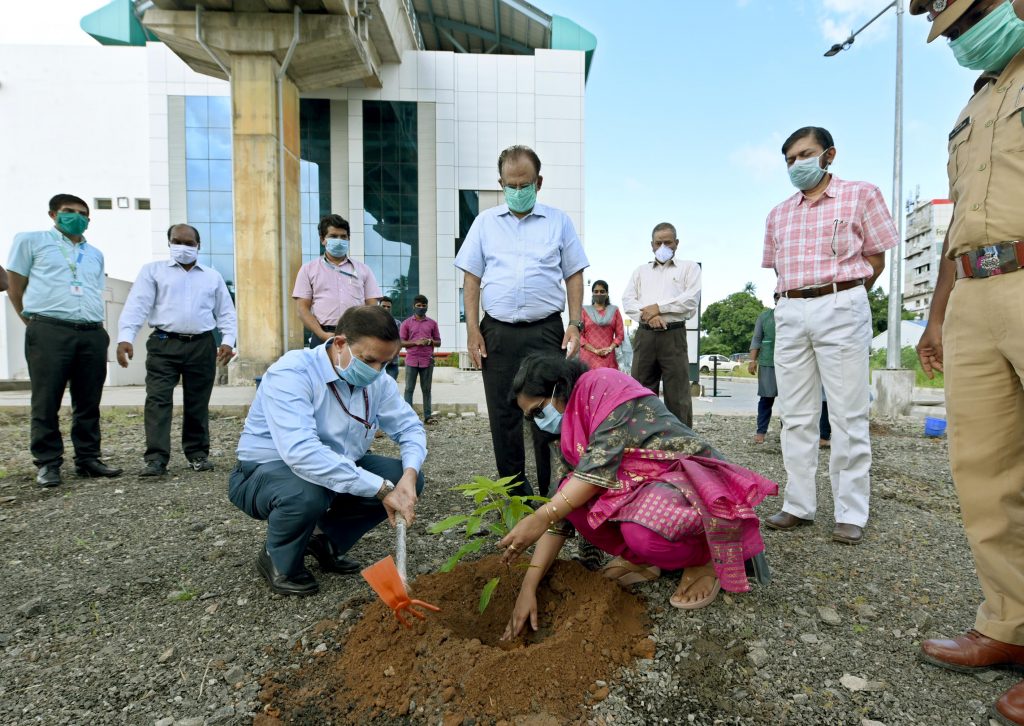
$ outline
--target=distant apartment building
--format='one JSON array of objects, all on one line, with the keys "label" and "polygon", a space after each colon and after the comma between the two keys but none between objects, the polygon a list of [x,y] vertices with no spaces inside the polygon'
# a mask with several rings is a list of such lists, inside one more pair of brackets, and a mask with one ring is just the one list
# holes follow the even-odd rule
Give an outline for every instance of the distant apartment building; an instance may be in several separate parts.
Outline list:
[{"label": "distant apartment building", "polygon": [[946,199],[916,200],[909,204],[906,217],[906,235],[903,291],[903,306],[914,314],[916,319],[926,319],[936,285],[944,238],[952,217],[953,203]]}]

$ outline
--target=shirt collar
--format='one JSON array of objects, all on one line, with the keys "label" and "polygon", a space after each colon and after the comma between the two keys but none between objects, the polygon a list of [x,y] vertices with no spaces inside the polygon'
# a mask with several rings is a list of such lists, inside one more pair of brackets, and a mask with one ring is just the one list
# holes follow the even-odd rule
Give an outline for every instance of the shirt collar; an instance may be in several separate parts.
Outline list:
[{"label": "shirt collar", "polygon": [[[548,207],[539,203],[535,203],[534,207],[523,219],[529,218],[530,216],[547,217],[549,213],[548,211]],[[498,216],[513,215],[507,204],[503,204],[498,209]]]},{"label": "shirt collar", "polygon": [[315,350],[314,357],[316,368],[325,385],[337,382],[342,380],[335,369],[330,353],[333,349],[333,337]]},{"label": "shirt collar", "polygon": [[[816,202],[823,197],[835,198],[837,195],[837,188],[841,182],[833,173],[829,182],[821,196],[814,200]],[[797,205],[800,205],[807,201],[808,201],[803,191],[798,191],[795,196]]]},{"label": "shirt collar", "polygon": [[355,265],[351,257],[349,256],[346,257],[345,261],[339,264],[335,264],[329,261],[326,257],[326,255],[322,255],[320,259],[328,266],[334,269],[341,269],[350,266],[354,271]]},{"label": "shirt collar", "polygon": [[652,269],[658,269],[658,267],[666,268],[670,266],[676,266],[676,259],[675,254],[671,259],[662,265],[658,265],[657,260],[653,260],[649,263]]},{"label": "shirt collar", "polygon": [[[49,230],[49,233],[59,241],[66,241],[70,244],[75,245],[73,241],[65,235],[55,226]],[[87,240],[83,234],[81,243],[78,243],[79,246],[84,247],[87,245]]]},{"label": "shirt collar", "polygon": [[[172,258],[169,258],[167,262],[168,267],[180,266],[180,264]],[[205,269],[201,264],[197,258],[196,262],[193,264],[193,268],[197,268],[201,270]],[[183,266],[182,268],[183,270],[187,272]]]}]

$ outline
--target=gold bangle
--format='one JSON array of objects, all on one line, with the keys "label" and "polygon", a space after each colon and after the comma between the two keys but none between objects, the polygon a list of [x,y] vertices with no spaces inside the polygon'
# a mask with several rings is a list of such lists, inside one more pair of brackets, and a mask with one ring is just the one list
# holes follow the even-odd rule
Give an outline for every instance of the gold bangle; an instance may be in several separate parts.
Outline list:
[{"label": "gold bangle", "polygon": [[549,518],[549,526],[554,526],[561,519],[558,515],[558,511],[557,507],[554,503],[550,503],[553,511],[553,516]]},{"label": "gold bangle", "polygon": [[571,509],[575,509],[575,506],[567,497],[562,491],[557,492],[563,499],[570,508]]}]

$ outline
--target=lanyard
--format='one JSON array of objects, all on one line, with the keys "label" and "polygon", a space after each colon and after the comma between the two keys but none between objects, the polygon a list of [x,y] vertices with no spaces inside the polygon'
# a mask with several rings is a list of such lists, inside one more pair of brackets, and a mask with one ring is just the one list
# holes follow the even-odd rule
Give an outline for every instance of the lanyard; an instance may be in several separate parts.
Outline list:
[{"label": "lanyard", "polygon": [[[367,431],[372,428],[371,423],[366,419],[355,415],[349,411],[333,383],[327,385],[346,414],[363,425]],[[368,394],[365,386],[362,390],[366,415],[369,416],[369,403]]]},{"label": "lanyard", "polygon": [[324,265],[342,275],[352,278],[354,280],[358,279],[357,275],[353,273],[348,272],[342,269],[340,265],[336,266],[328,262],[325,258],[322,257],[320,258]]},{"label": "lanyard", "polygon": [[[77,256],[73,263],[63,245],[64,240],[62,239],[58,241],[58,246],[72,274],[74,280],[78,279],[77,273],[78,265],[82,261],[84,253],[83,246],[85,242],[79,243],[78,247]],[[71,248],[75,248],[73,244]]]}]

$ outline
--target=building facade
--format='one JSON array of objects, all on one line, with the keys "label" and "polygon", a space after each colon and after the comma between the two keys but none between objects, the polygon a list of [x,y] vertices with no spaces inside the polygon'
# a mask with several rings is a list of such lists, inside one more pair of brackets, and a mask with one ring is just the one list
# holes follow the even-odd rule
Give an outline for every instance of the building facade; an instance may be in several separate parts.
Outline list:
[{"label": "building facade", "polygon": [[[426,294],[442,332],[443,350],[458,351],[465,347],[460,273],[452,264],[461,240],[478,211],[501,202],[496,161],[501,149],[516,143],[532,146],[543,160],[542,202],[565,209],[584,239],[584,94],[588,53],[535,47],[531,54],[467,53],[438,50],[405,50],[399,62],[382,64],[380,88],[356,85],[300,94],[299,234],[286,243],[300,248],[303,263],[321,254],[316,228],[320,216],[337,212],[352,223],[351,255],[369,264],[384,292],[394,298],[397,316],[410,314],[414,294]],[[110,277],[131,282],[143,264],[167,257],[167,228],[171,223],[188,222],[201,231],[200,260],[220,270],[233,294],[245,281],[239,279],[239,222],[248,212],[237,198],[231,84],[193,70],[163,43],[151,41],[141,46],[50,47],[0,46],[0,66],[6,70],[0,89],[0,157],[5,170],[0,181],[0,260],[6,261],[15,232],[48,227],[46,202],[54,193],[69,192],[85,198],[94,211],[86,238],[104,252]],[[23,328],[8,302],[0,320],[0,379],[28,377],[22,350]],[[61,88],[59,109],[51,94]],[[108,330],[116,331],[116,318],[108,321]]]},{"label": "building facade", "polygon": [[906,238],[904,263],[903,308],[913,313],[916,319],[923,320],[927,318],[936,285],[943,242],[952,217],[953,205],[949,199],[934,199],[923,201],[916,201],[908,207],[906,218]]}]

